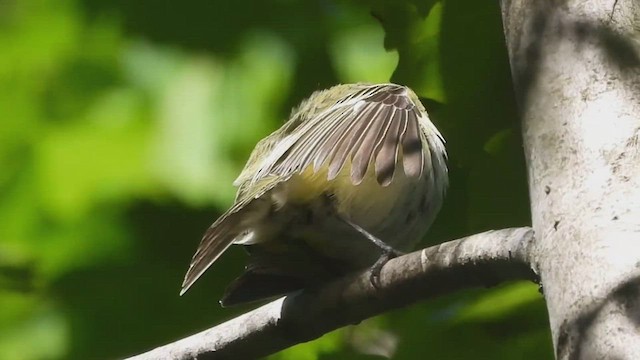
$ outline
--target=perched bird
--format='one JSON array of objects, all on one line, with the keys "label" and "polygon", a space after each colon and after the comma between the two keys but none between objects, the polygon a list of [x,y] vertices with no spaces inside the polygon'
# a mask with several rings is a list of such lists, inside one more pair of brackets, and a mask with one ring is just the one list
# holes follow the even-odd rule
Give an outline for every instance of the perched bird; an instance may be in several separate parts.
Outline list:
[{"label": "perched bird", "polygon": [[182,296],[231,244],[245,245],[249,255],[249,261],[243,274],[230,285],[221,301],[223,307],[273,297],[318,284],[352,271],[372,266],[372,281],[387,260],[403,251],[410,250],[424,235],[441,206],[448,181],[444,139],[431,121],[416,94],[409,87],[393,84],[359,84],[338,85],[315,93],[293,110],[289,121],[256,145],[244,169],[234,183],[239,188],[234,205],[215,221],[206,232],[192,260],[182,285]]}]

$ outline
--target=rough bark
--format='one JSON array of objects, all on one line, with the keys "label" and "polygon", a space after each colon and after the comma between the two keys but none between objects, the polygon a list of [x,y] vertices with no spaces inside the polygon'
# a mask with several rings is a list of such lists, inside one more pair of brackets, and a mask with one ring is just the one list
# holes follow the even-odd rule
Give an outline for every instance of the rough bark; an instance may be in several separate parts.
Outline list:
[{"label": "rough bark", "polygon": [[640,151],[638,139],[640,126],[640,3],[636,0],[597,1],[593,0],[548,1],[502,0],[504,27],[514,82],[521,112],[523,137],[528,170],[533,228],[536,234],[531,261],[541,276],[557,359],[640,359]]},{"label": "rough bark", "polygon": [[134,357],[129,360],[168,359],[245,359],[262,357],[299,343],[314,339],[332,330],[351,324],[355,324],[369,317],[425,299],[438,296],[464,288],[479,286],[491,286],[508,280],[537,279],[529,264],[529,254],[534,237],[530,228],[514,228],[482,233],[428,248],[390,260],[383,268],[380,275],[380,286],[377,290],[371,284],[369,271],[340,279],[316,290],[312,289],[274,301],[255,310],[205,331]]}]

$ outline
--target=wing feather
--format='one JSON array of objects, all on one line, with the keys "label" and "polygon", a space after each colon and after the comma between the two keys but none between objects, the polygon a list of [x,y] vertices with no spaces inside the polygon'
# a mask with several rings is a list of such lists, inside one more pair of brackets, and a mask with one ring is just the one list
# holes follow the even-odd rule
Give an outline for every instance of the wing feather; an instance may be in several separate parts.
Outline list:
[{"label": "wing feather", "polygon": [[396,109],[391,107],[380,105],[381,110],[378,117],[372,119],[370,129],[367,133],[361,144],[355,153],[352,160],[351,177],[353,183],[357,185],[361,183],[367,171],[375,150],[388,130],[394,115]]},{"label": "wing feather", "polygon": [[[351,120],[354,125],[344,132],[340,145],[335,148],[330,159],[328,177],[329,180],[334,179],[344,166],[347,160],[358,142],[359,134],[364,134],[370,122],[365,120],[370,118],[372,113],[375,111],[375,107],[367,106],[363,103],[359,103],[360,109],[353,117]],[[329,143],[324,145],[332,148],[332,144]]]},{"label": "wing feather", "polygon": [[308,126],[308,130],[301,136],[296,147],[292,152],[289,160],[281,162],[281,166],[287,166],[287,164],[307,164],[312,161],[315,155],[322,146],[321,145],[327,136],[330,136],[338,132],[337,130],[348,126],[349,122],[345,121],[349,114],[346,110],[336,113],[326,117],[324,123],[310,122]]},{"label": "wing feather", "polygon": [[[329,156],[334,148],[335,147],[327,145],[335,145],[338,141],[343,133],[347,130],[348,126],[351,123],[348,121],[342,121],[335,125],[336,129],[328,137],[324,137],[320,136],[322,143],[318,147],[315,153],[313,165],[314,165],[314,171],[317,171]],[[342,112],[340,120],[345,120],[350,115],[351,109],[346,109]]]},{"label": "wing feather", "polygon": [[414,177],[421,177],[424,169],[425,151],[418,122],[421,116],[418,108],[405,87],[392,84],[365,85],[339,99],[325,109],[315,114],[282,139],[282,144],[274,147],[272,156],[264,162],[254,178],[254,182],[265,176],[278,175],[286,179],[292,175],[303,171],[311,164],[315,172],[326,166],[328,180],[332,180],[341,172],[348,160],[352,161],[350,172],[352,183],[357,184],[362,181],[372,162],[378,182],[383,185],[388,185],[392,180],[401,155],[405,174]]},{"label": "wing feather", "polygon": [[416,110],[412,108],[408,113],[407,129],[402,140],[403,166],[405,174],[410,177],[419,177],[422,175],[424,168],[424,160],[425,152],[429,148],[423,149],[421,134],[418,128],[418,115]]},{"label": "wing feather", "polygon": [[406,121],[406,111],[400,110],[395,112],[392,120],[391,120],[389,128],[384,135],[379,145],[379,149],[375,157],[375,172],[377,180],[382,186],[386,186],[390,184],[393,178],[397,161],[399,149],[399,139],[402,131],[404,131],[404,124]]}]

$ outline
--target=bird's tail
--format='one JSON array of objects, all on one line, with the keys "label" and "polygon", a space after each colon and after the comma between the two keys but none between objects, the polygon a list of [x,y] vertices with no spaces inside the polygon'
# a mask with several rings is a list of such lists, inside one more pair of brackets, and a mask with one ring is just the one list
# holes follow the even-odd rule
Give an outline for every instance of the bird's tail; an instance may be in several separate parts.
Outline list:
[{"label": "bird's tail", "polygon": [[259,201],[256,200],[252,202],[237,203],[216,220],[208,229],[204,235],[192,259],[182,285],[180,295],[183,295],[199,278],[228,248],[233,242],[246,228],[243,223],[243,219],[245,219],[248,212],[253,211],[258,205]]},{"label": "bird's tail", "polygon": [[283,247],[281,242],[276,251],[267,244],[246,245],[246,249],[249,253],[249,261],[243,274],[233,281],[227,288],[223,297],[220,302],[222,306],[227,307],[272,298],[326,282],[347,272],[344,265],[322,256],[308,247],[303,241],[286,241]]}]

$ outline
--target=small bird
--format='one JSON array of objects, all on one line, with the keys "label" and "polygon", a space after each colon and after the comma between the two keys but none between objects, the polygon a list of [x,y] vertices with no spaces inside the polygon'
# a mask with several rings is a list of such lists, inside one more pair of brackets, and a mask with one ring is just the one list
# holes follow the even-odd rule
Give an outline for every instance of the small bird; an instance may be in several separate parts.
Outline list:
[{"label": "small bird", "polygon": [[370,267],[374,286],[383,264],[391,258],[411,249],[423,236],[433,221],[442,204],[448,182],[444,139],[429,118],[417,95],[409,87],[393,84],[371,84],[360,83],[337,85],[326,90],[315,92],[292,111],[289,121],[257,144],[243,170],[234,183],[238,188],[234,204],[208,228],[192,260],[182,285],[182,296],[231,244],[245,245],[249,258],[244,273],[227,288],[221,302],[224,307],[270,298],[320,284],[350,272]]}]

